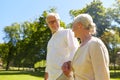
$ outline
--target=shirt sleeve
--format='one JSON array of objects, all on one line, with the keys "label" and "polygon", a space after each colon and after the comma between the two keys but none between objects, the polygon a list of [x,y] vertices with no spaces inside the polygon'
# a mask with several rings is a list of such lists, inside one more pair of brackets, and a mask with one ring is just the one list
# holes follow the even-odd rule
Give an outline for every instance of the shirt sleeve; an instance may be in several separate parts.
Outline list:
[{"label": "shirt sleeve", "polygon": [[[45,72],[48,72],[48,54],[47,52],[46,58],[46,63]],[[47,47],[47,51],[48,51],[48,46],[49,42],[48,41]]]},{"label": "shirt sleeve", "polygon": [[46,65],[45,72],[48,72],[48,69]]},{"label": "shirt sleeve", "polygon": [[96,42],[90,46],[90,55],[93,68],[95,76],[95,80],[110,80],[109,69],[109,57],[107,49],[104,44],[100,44],[102,43],[98,41],[99,42]]},{"label": "shirt sleeve", "polygon": [[74,32],[73,34],[72,30],[68,30],[67,38],[67,42],[69,50],[69,54],[70,52],[69,57],[70,62],[72,60],[75,53],[79,45],[79,43],[77,39],[77,38],[74,37]]},{"label": "shirt sleeve", "polygon": [[46,63],[45,72],[48,72],[48,68],[47,63],[48,65],[47,58],[46,56]]}]

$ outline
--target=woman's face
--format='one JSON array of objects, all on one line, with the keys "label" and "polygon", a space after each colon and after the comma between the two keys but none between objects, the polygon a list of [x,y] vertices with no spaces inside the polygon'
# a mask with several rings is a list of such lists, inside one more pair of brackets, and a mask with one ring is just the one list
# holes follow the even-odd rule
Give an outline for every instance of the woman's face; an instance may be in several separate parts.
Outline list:
[{"label": "woman's face", "polygon": [[74,33],[75,37],[79,38],[80,34],[80,25],[81,27],[80,23],[73,23],[72,30]]}]

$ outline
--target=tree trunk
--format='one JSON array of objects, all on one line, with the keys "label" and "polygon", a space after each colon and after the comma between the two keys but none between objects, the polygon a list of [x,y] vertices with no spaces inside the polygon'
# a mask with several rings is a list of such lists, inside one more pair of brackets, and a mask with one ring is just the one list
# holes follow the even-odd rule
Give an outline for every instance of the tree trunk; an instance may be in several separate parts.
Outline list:
[{"label": "tree trunk", "polygon": [[11,58],[12,54],[11,49],[12,51],[12,46],[11,48],[10,46],[8,55],[7,60],[6,71],[10,70],[9,69]]}]

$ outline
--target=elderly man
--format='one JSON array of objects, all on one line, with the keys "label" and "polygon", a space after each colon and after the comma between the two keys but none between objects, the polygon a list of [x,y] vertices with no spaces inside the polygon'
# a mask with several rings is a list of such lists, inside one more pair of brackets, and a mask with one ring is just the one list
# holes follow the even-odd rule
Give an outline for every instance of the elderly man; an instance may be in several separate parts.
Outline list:
[{"label": "elderly man", "polygon": [[58,14],[56,13],[49,13],[46,18],[46,23],[47,21],[48,26],[50,29],[52,33],[52,36],[48,43],[47,48],[47,60],[45,72],[45,80],[56,80],[62,73],[61,66],[62,66],[64,62],[69,61],[71,61],[79,45],[78,41],[77,40],[74,36],[74,32],[73,34],[72,30],[68,29],[64,29],[61,27],[60,26],[60,19]]}]

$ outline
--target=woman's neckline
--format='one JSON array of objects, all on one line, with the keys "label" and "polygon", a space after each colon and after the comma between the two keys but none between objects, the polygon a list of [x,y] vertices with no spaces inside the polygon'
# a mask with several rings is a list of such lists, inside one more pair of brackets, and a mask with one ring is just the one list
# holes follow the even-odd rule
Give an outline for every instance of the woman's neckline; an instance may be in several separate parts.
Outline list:
[{"label": "woman's neckline", "polygon": [[81,41],[80,47],[83,47],[84,46],[91,40],[92,36],[88,36],[90,37],[86,38],[86,41],[85,39],[82,43]]}]

